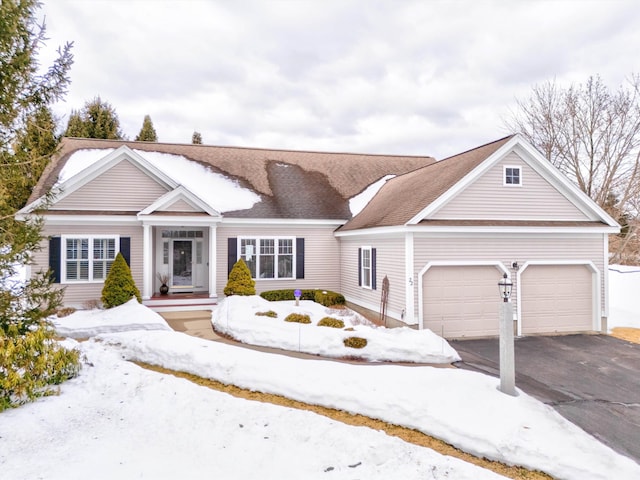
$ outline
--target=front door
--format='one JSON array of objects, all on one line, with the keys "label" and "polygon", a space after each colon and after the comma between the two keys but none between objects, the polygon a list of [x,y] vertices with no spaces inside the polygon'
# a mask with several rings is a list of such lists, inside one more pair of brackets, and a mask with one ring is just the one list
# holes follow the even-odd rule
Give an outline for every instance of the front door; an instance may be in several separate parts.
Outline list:
[{"label": "front door", "polygon": [[172,240],[172,266],[171,287],[174,289],[191,289],[194,287],[193,264],[193,240],[181,240]]}]

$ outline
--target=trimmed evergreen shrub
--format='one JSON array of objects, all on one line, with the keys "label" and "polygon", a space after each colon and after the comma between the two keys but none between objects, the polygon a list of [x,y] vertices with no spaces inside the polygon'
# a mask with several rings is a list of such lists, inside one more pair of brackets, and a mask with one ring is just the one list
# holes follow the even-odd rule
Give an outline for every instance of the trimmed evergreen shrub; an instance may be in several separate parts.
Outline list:
[{"label": "trimmed evergreen shrub", "polygon": [[15,325],[10,326],[6,331],[0,328],[0,412],[8,408],[15,407],[39,397],[55,394],[57,390],[51,387],[77,375],[80,369],[79,351],[66,349],[53,339],[55,334],[51,327],[43,324],[36,328],[32,328],[21,334],[19,327]]},{"label": "trimmed evergreen shrub", "polygon": [[264,316],[272,318],[277,318],[277,314],[275,311],[271,310],[263,312],[256,312],[255,315],[258,316]]},{"label": "trimmed evergreen shrub", "polygon": [[234,295],[247,296],[256,295],[255,286],[255,281],[252,279],[250,270],[243,259],[239,259],[234,265],[229,275],[228,281],[224,289],[224,295],[229,296]]},{"label": "trimmed evergreen shrub", "polygon": [[331,291],[315,290],[314,300],[315,302],[327,307],[335,305],[345,305],[346,301],[343,295],[339,293]]},{"label": "trimmed evergreen shrub", "polygon": [[291,322],[307,324],[311,323],[311,320],[309,315],[293,313],[287,316],[284,320],[284,321],[289,322]]},{"label": "trimmed evergreen shrub", "polygon": [[[271,301],[276,301],[295,300],[294,289],[283,289],[279,290],[264,291],[259,295],[266,300]],[[316,290],[307,289],[305,290],[301,290],[301,300],[309,300],[314,301],[315,295]]]},{"label": "trimmed evergreen shrub", "polygon": [[[301,291],[301,300],[310,300],[328,307],[335,305],[343,305],[347,302],[342,294],[336,292],[325,290],[306,289]],[[276,301],[295,300],[294,289],[283,289],[279,290],[264,291],[260,295],[261,297],[269,301]]]},{"label": "trimmed evergreen shrub", "polygon": [[140,292],[133,279],[130,269],[121,253],[118,253],[112,265],[103,287],[101,300],[105,308],[112,308],[123,304],[135,297],[141,304],[141,297]]},{"label": "trimmed evergreen shrub", "polygon": [[367,344],[367,340],[363,338],[359,337],[348,337],[343,340],[343,342],[346,347],[359,349],[364,348]]},{"label": "trimmed evergreen shrub", "polygon": [[324,317],[316,324],[319,326],[323,326],[342,329],[346,326],[342,320],[331,317]]}]

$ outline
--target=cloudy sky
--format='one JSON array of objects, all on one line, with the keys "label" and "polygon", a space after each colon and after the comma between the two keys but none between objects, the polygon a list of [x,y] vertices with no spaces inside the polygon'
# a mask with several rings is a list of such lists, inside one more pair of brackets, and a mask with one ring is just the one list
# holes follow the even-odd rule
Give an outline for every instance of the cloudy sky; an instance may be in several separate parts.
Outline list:
[{"label": "cloudy sky", "polygon": [[65,101],[54,108],[65,124],[71,109],[79,109],[97,94],[116,108],[124,133],[131,139],[139,133],[144,115],[150,114],[161,142],[190,143],[193,131],[200,131],[206,144],[314,150],[431,155],[439,159],[507,135],[503,120],[514,109],[516,98],[527,98],[533,85],[552,80],[565,85],[584,82],[591,75],[600,75],[605,83],[615,90],[633,73],[640,73],[640,8],[635,0],[476,1],[382,0],[145,0],[45,0],[40,14],[46,15],[48,41],[40,59],[45,66],[59,44],[73,40],[75,61],[71,74],[72,83]]}]

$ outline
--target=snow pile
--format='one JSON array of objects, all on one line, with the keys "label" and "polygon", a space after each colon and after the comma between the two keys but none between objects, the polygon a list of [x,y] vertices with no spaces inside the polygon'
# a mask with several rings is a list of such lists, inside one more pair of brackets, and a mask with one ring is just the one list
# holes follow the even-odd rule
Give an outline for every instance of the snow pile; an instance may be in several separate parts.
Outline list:
[{"label": "snow pile", "polygon": [[558,478],[582,480],[602,480],[614,478],[640,478],[640,466],[628,458],[618,454],[559,415],[556,411],[522,392],[516,398],[502,394],[497,388],[499,380],[482,374],[457,369],[423,366],[371,365],[351,364],[321,360],[304,360],[281,355],[270,354],[191,337],[175,332],[128,332],[99,336],[103,342],[119,350],[125,358],[160,365],[256,391],[277,394],[304,402],[361,414],[431,434],[475,455],[544,471]]},{"label": "snow pile", "polygon": [[[9,480],[27,480],[42,478],[49,480],[86,479],[101,480],[145,478],[158,480],[218,478],[244,480],[263,479],[334,479],[357,478],[375,479],[490,480],[504,477],[454,458],[445,456],[368,428],[349,426],[313,413],[237,398],[196,385],[186,380],[145,370],[123,359],[117,350],[103,344],[90,341],[79,345],[87,361],[79,377],[62,385],[60,395],[0,413],[0,477]],[[186,338],[183,334],[175,333],[176,342]],[[197,342],[189,348],[201,349]]]},{"label": "snow pile", "polygon": [[[362,325],[361,317],[350,310],[342,310],[330,309],[312,301],[302,300],[297,307],[294,301],[270,302],[258,296],[231,296],[222,300],[212,314],[212,322],[216,330],[220,331],[242,342],[254,345],[273,347],[337,358],[353,356],[371,361],[413,362],[418,363],[450,363],[461,359],[447,341],[428,330],[416,330],[405,327],[389,329],[372,325]],[[341,319],[349,330],[317,326],[318,321],[324,317],[331,317]],[[356,349],[345,347],[343,339],[353,336],[364,338],[369,342],[363,349]],[[292,313],[308,315],[313,323],[307,324],[285,322],[283,318]],[[277,318],[259,315],[270,310],[277,313]]]},{"label": "snow pile", "polygon": [[610,305],[608,321],[608,328],[625,327],[640,328],[640,303],[638,300],[638,292],[640,292],[640,267],[635,266],[611,265],[609,269],[609,293]]},{"label": "snow pile", "polygon": [[138,330],[172,330],[161,316],[139,303],[133,297],[128,303],[106,310],[80,310],[63,318],[53,317],[52,322],[57,334],[64,337],[77,338],[83,338],[92,337],[101,333],[105,333]]}]

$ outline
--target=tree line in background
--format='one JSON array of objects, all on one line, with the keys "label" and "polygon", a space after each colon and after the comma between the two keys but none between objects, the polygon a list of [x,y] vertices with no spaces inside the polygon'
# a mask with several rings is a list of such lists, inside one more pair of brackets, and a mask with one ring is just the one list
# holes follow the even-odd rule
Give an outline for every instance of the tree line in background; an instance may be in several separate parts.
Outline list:
[{"label": "tree line in background", "polygon": [[586,194],[622,225],[621,234],[610,239],[611,263],[640,263],[640,240],[638,236],[640,217],[640,75],[632,75],[627,82],[616,90],[609,89],[598,76],[590,77],[585,84],[575,85],[563,88],[553,80],[533,87],[529,98],[517,100],[516,110],[505,122],[510,131],[522,133],[546,158],[569,178]]}]

